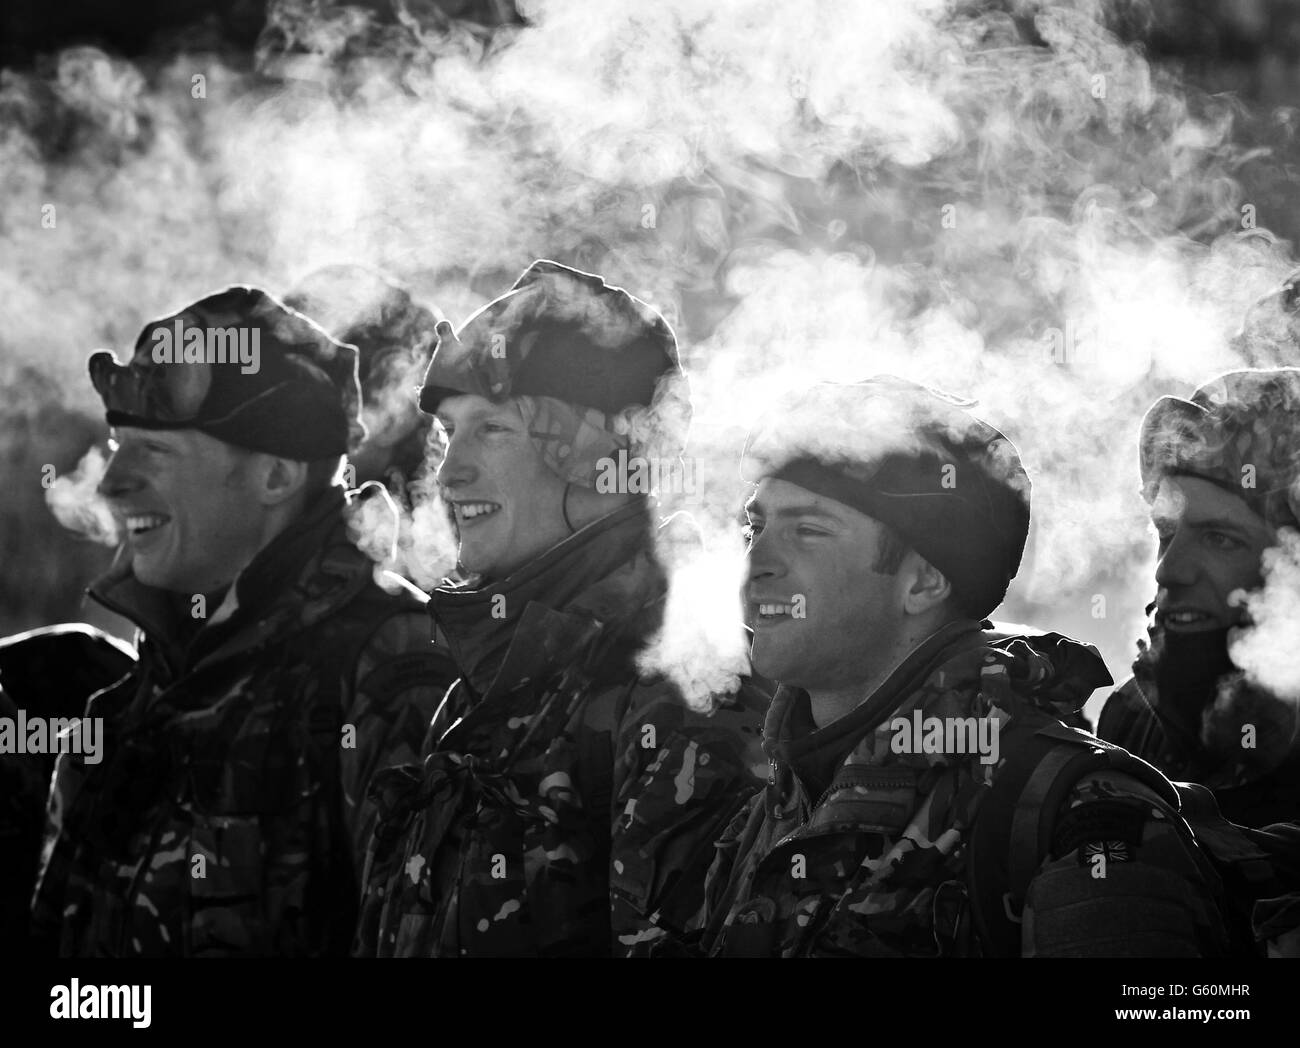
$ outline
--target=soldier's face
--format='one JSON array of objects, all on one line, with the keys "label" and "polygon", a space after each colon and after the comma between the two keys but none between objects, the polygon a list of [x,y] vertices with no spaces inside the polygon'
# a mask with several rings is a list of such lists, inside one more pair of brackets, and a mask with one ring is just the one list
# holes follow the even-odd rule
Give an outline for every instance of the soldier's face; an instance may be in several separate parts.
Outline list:
[{"label": "soldier's face", "polygon": [[1157,569],[1157,620],[1167,631],[1193,633],[1227,628],[1240,624],[1242,609],[1231,604],[1231,594],[1261,585],[1261,555],[1276,539],[1275,533],[1244,501],[1209,481],[1193,477],[1166,477],[1159,486],[1151,511],[1159,542]]},{"label": "soldier's face", "polygon": [[114,430],[113,454],[99,486],[123,532],[136,578],[147,585],[182,593],[208,593],[227,585],[260,549],[265,512],[245,477],[248,455],[222,441],[194,430],[151,430],[122,426]]},{"label": "soldier's face", "polygon": [[811,690],[855,687],[877,673],[883,653],[892,652],[904,629],[902,578],[873,570],[884,529],[880,523],[836,501],[819,496],[784,480],[764,479],[747,507],[750,539],[748,581],[745,588],[746,621],[755,630],[751,656],[756,671],[777,681]]},{"label": "soldier's face", "polygon": [[472,394],[446,398],[439,405],[436,417],[447,444],[436,476],[444,500],[452,510],[459,539],[459,562],[465,570],[496,578],[504,577],[568,537],[562,511],[565,482],[548,468],[526,430],[517,406],[511,399],[498,404]]}]

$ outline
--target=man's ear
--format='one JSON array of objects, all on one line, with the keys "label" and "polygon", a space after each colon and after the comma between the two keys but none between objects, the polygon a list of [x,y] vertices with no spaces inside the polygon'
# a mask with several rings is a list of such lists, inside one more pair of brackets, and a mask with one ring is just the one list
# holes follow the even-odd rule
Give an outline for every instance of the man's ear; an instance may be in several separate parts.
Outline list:
[{"label": "man's ear", "polygon": [[941,607],[951,595],[951,585],[944,574],[913,550],[908,550],[899,574],[905,585],[902,596],[904,614],[923,615]]},{"label": "man's ear", "polygon": [[304,489],[308,474],[308,464],[302,461],[260,453],[257,474],[259,498],[263,505],[270,506],[282,505],[292,499]]}]

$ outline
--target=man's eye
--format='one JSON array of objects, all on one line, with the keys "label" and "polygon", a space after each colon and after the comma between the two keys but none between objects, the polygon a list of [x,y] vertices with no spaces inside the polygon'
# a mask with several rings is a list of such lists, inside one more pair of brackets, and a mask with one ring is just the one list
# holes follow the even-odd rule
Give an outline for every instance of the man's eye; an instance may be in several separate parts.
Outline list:
[{"label": "man's eye", "polygon": [[1206,542],[1213,548],[1225,552],[1235,552],[1245,547],[1245,543],[1223,532],[1213,531],[1205,533]]},{"label": "man's eye", "polygon": [[808,525],[800,525],[796,530],[797,534],[804,537],[823,537],[828,534],[825,530]]},{"label": "man's eye", "polygon": [[745,541],[752,543],[763,530],[763,524],[759,521],[750,520],[742,525],[742,535]]}]

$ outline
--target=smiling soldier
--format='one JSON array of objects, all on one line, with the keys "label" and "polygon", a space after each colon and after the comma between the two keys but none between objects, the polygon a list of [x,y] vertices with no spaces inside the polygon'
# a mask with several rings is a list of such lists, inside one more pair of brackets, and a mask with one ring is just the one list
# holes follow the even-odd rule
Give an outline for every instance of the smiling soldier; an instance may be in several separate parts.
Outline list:
[{"label": "smiling soldier", "polygon": [[663,317],[645,303],[593,275],[539,260],[502,296],[479,310],[454,334],[444,325],[421,392],[421,408],[435,415],[446,443],[436,480],[456,523],[464,582],[434,590],[429,607],[462,675],[436,715],[422,765],[384,772],[374,786],[386,815],[376,833],[358,944],[359,953],[404,956],[548,956],[629,954],[678,915],[697,911],[712,841],[729,815],[759,783],[750,767],[763,767],[758,733],[767,696],[745,685],[737,696],[719,696],[711,714],[694,713],[665,679],[639,675],[634,660],[661,622],[667,581],[653,553],[653,501],[627,490],[599,493],[595,478],[622,451],[640,452],[643,415],[681,380],[675,337]]},{"label": "smiling soldier", "polygon": [[[1245,609],[1233,596],[1262,585],[1262,554],[1279,543],[1279,529],[1300,526],[1300,368],[1232,371],[1205,383],[1187,399],[1164,396],[1149,409],[1141,429],[1140,462],[1143,490],[1159,540],[1149,643],[1140,642],[1133,676],[1106,701],[1097,733],[1146,759],[1174,779],[1197,781],[1212,789],[1226,818],[1252,826],[1300,818],[1300,750],[1297,746],[1297,708],[1248,680],[1229,655],[1234,631],[1246,624]],[[1300,639],[1300,623],[1294,623],[1293,635]]]},{"label": "smiling soldier", "polygon": [[[1096,650],[1061,636],[987,622],[1018,570],[1030,521],[1029,482],[1013,444],[950,398],[901,379],[883,377],[856,384],[815,386],[768,412],[745,452],[745,476],[757,486],[748,507],[750,540],[746,603],[754,628],[754,670],[780,682],[763,730],[772,770],[767,787],[735,818],[719,843],[706,890],[708,912],[697,950],[720,956],[1150,955],[1193,956],[1218,948],[1222,934],[1192,854],[1170,821],[1176,802],[1123,771],[1128,754],[1105,752],[1094,738],[1060,723],[1110,678]],[[1080,769],[1036,804],[1031,788],[1041,768]],[[990,721],[997,739],[971,729]]]},{"label": "smiling soldier", "polygon": [[[347,537],[348,497],[335,480],[360,432],[355,351],[260,289],[236,285],[144,328],[125,367],[108,352],[94,353],[88,365],[117,443],[99,488],[127,536],[112,571],[89,590],[96,601],[136,623],[139,660],[126,677],[92,697],[86,715],[104,718],[104,757],[96,766],[65,753],[56,768],[34,924],[42,941],[66,955],[240,956],[346,954],[355,923],[360,865],[372,821],[364,787],[375,768],[412,757],[449,676],[447,659],[433,647],[420,601],[386,593],[374,581],[373,564]],[[261,366],[254,372],[228,362],[153,360],[154,330],[256,330]]]}]

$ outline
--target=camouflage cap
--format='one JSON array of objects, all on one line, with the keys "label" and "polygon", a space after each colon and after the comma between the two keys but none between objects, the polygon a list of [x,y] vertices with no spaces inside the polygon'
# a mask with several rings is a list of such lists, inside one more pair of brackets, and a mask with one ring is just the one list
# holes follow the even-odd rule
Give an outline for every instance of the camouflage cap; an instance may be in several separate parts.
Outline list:
[{"label": "camouflage cap", "polygon": [[1144,499],[1153,502],[1161,478],[1170,475],[1194,476],[1211,482],[1243,499],[1253,511],[1273,527],[1300,526],[1300,368],[1250,369],[1225,373],[1199,386],[1189,400],[1167,395],[1154,403],[1143,419],[1139,441],[1139,455]]},{"label": "camouflage cap", "polygon": [[91,380],[105,404],[108,425],[161,429],[197,429],[232,445],[304,461],[340,456],[355,448],[366,433],[359,417],[360,396],[356,348],[331,338],[320,326],[256,286],[232,286],[145,326],[136,340],[133,357],[123,366],[110,351],[97,351],[88,361]]},{"label": "camouflage cap", "polygon": [[885,374],[859,383],[821,383],[783,398],[751,434],[742,458],[742,476],[752,484],[764,477],[778,478],[840,502],[890,527],[948,579],[964,612],[982,619],[1000,603],[1019,568],[1029,529],[1031,484],[1014,445],[1000,431],[967,412],[967,403],[934,389]]},{"label": "camouflage cap", "polygon": [[656,441],[663,453],[678,454],[690,419],[689,391],[679,361],[675,335],[664,317],[643,301],[593,275],[547,260],[535,261],[507,293],[482,307],[454,333],[445,321],[438,325],[439,340],[420,391],[420,409],[431,414],[448,395],[473,394],[498,402],[511,398],[517,403],[530,437],[548,467],[568,482],[595,488],[599,464],[624,448],[643,450]]},{"label": "camouflage cap", "polygon": [[534,262],[508,292],[479,309],[453,334],[449,324],[439,324],[439,338],[420,393],[420,409],[433,414],[442,398],[459,394],[473,394],[499,401],[511,396],[549,397],[597,410],[612,418],[632,406],[650,407],[660,380],[670,375],[682,380],[675,335],[663,315],[621,288],[606,285],[602,278],[545,259]]}]

